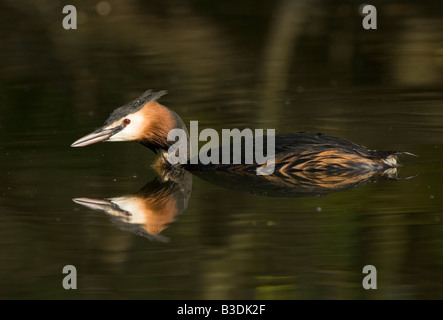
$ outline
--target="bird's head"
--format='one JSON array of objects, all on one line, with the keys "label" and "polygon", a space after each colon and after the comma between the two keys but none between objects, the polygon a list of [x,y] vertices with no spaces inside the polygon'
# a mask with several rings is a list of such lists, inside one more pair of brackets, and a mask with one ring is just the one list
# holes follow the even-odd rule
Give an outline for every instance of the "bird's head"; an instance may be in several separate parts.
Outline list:
[{"label": "bird's head", "polygon": [[157,99],[166,94],[166,91],[155,92],[148,90],[135,100],[113,111],[102,127],[74,142],[70,147],[81,147],[100,142],[111,141],[136,141],[146,146],[155,152],[159,150],[166,150],[173,142],[167,141],[167,137],[170,130],[178,128],[187,131],[185,125],[179,116],[173,111],[158,103]]}]

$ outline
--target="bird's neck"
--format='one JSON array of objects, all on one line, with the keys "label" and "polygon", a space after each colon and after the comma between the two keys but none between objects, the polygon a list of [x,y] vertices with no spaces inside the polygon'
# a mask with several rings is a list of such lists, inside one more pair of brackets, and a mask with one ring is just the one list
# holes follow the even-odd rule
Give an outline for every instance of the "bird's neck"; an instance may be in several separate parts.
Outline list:
[{"label": "bird's neck", "polygon": [[137,141],[147,147],[156,153],[161,155],[168,152],[171,146],[177,142],[173,140],[169,141],[168,136],[173,129],[177,129],[182,132],[181,139],[186,139],[187,153],[187,161],[189,158],[189,134],[185,124],[178,114],[166,107],[155,102],[148,109],[149,114],[146,112],[146,117],[153,120],[149,121],[145,134]]}]

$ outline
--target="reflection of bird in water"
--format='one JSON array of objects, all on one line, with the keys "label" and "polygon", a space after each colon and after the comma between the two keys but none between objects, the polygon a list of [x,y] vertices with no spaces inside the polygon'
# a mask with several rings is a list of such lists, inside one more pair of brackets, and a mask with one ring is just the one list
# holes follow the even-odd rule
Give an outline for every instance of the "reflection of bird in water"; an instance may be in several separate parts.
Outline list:
[{"label": "reflection of bird in water", "polygon": [[[113,222],[123,230],[128,231],[155,241],[167,241],[167,239],[159,234],[166,229],[187,208],[192,189],[192,174],[186,170],[173,168],[166,169],[155,166],[158,176],[154,180],[148,183],[135,194],[103,199],[81,198],[74,198],[73,201],[90,209],[104,212],[110,216]],[[217,170],[193,171],[195,175],[204,180],[224,187],[256,194],[277,197],[300,197],[324,195],[334,192],[342,191],[367,182],[375,178],[389,178],[386,172],[380,177],[370,173],[349,175],[344,174],[330,175],[320,172],[300,172],[286,176],[276,175],[262,176],[249,172],[243,172],[235,174]]]},{"label": "reflection of bird in water", "polygon": [[[291,172],[323,172],[329,174],[340,174],[347,172],[362,174],[373,172],[381,172],[398,166],[397,156],[401,152],[393,151],[374,151],[346,140],[319,134],[301,133],[275,135],[275,174],[286,175]],[[113,111],[102,127],[92,133],[81,138],[73,143],[72,147],[80,147],[103,141],[137,141],[162,156],[160,158],[163,162],[168,163],[167,154],[168,148],[176,142],[166,140],[171,129],[182,129],[188,136],[186,126],[180,117],[175,112],[155,101],[166,93],[147,91],[137,99]],[[248,171],[255,171],[262,165],[255,163],[246,165],[243,159],[241,164],[212,164],[207,165],[186,163],[182,166],[189,170],[217,170],[233,172]]]},{"label": "reflection of bird in water", "polygon": [[392,168],[381,172],[344,172],[332,174],[324,172],[294,171],[281,174],[278,172],[272,175],[259,175],[249,172],[239,172],[235,174],[228,172],[217,170],[209,170],[193,171],[193,174],[204,180],[226,188],[249,192],[253,194],[274,197],[298,197],[321,196],[336,192],[347,190],[364,184],[371,181],[396,179],[396,169]]},{"label": "reflection of bird in water", "polygon": [[188,202],[192,189],[192,175],[188,172],[184,170],[175,170],[168,172],[148,183],[140,190],[136,194],[104,199],[78,198],[73,199],[73,201],[91,209],[104,212],[112,217],[113,222],[117,224],[120,228],[154,240],[163,241],[168,240],[159,234],[187,208]]}]

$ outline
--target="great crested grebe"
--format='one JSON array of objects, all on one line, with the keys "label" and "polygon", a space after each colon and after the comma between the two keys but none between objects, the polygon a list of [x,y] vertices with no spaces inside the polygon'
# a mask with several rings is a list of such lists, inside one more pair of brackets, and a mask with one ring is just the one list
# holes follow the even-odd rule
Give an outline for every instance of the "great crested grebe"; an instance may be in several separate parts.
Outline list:
[{"label": "great crested grebe", "polygon": [[[393,151],[380,151],[370,150],[365,147],[343,139],[325,135],[300,132],[275,135],[275,174],[284,174],[291,172],[316,172],[336,174],[345,172],[349,173],[378,172],[398,167],[397,155],[403,152]],[[158,98],[165,94],[165,91],[155,92],[148,90],[135,100],[113,111],[102,127],[74,142],[70,147],[80,147],[104,141],[137,141],[160,155],[161,162],[168,162],[164,155],[174,142],[167,140],[168,132],[173,129],[181,129],[185,131],[189,139],[186,126],[180,117],[173,111],[157,102]],[[180,165],[189,170],[207,170],[212,169],[238,172],[256,170],[261,164],[230,164],[208,165],[187,163]]]}]

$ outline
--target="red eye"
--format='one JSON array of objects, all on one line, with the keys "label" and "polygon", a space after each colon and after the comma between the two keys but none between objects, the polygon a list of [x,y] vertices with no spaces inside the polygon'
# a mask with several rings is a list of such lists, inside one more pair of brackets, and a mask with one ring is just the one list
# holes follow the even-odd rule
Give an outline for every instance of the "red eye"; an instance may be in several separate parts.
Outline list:
[{"label": "red eye", "polygon": [[131,123],[131,120],[129,119],[124,119],[123,122],[123,124],[127,125]]}]

